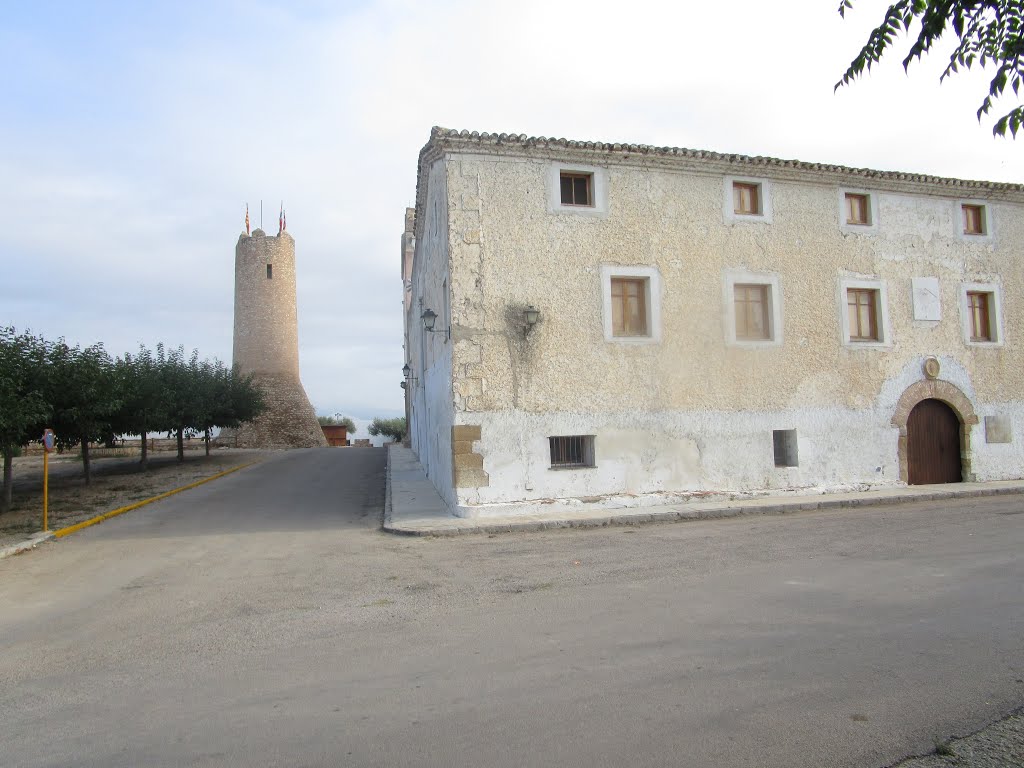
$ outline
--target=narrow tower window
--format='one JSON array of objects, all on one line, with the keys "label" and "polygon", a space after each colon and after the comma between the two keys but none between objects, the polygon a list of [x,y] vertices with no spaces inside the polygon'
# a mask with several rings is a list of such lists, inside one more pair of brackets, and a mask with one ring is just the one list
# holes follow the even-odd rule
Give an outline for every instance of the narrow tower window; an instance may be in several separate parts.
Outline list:
[{"label": "narrow tower window", "polygon": [[272,268],[272,264],[267,263],[266,268],[266,273],[267,279],[272,279],[273,277]]}]

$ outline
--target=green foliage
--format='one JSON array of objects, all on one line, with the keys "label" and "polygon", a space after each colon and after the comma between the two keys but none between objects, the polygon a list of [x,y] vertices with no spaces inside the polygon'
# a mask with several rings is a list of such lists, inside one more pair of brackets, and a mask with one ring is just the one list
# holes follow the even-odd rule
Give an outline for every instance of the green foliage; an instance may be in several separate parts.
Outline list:
[{"label": "green foliage", "polygon": [[368,429],[369,434],[373,436],[381,435],[392,438],[395,441],[400,441],[406,433],[406,419],[403,417],[392,418],[390,419],[375,417]]},{"label": "green foliage", "polygon": [[[181,459],[183,437],[218,427],[236,427],[257,417],[265,408],[263,395],[250,376],[242,376],[219,361],[200,361],[196,350],[186,357],[183,346],[168,351],[158,343],[155,354],[145,347],[112,361],[100,343],[84,348],[69,345],[62,339],[55,342],[0,326],[0,449],[4,456],[4,484],[0,507],[10,502],[13,453],[19,446],[40,438],[45,427],[53,428],[58,448],[65,449],[81,444],[86,483],[90,480],[89,443],[112,443],[116,435],[167,432],[177,434]],[[143,442],[143,465],[145,461],[145,438]]]},{"label": "green foliage", "polygon": [[86,483],[91,481],[90,469],[89,443],[105,441],[113,434],[114,418],[121,405],[120,393],[115,384],[113,363],[101,343],[84,348],[69,346],[61,339],[47,346],[47,359],[45,393],[52,410],[50,425],[54,429],[57,445],[64,449],[81,444]]},{"label": "green foliage", "polygon": [[332,416],[318,416],[317,419],[322,426],[345,426],[348,436],[353,434],[358,430],[352,418],[337,413]]},{"label": "green foliage", "polygon": [[31,439],[40,436],[51,410],[43,391],[46,361],[46,345],[43,339],[26,333],[18,334],[13,327],[0,327],[0,451],[3,455],[4,464],[2,493],[0,497],[0,512],[9,509],[12,495],[12,460],[20,451],[20,447]]},{"label": "green foliage", "polygon": [[[1000,97],[1008,84],[1017,97],[1024,78],[1024,0],[899,0],[889,7],[881,24],[872,31],[867,42],[834,88],[849,84],[879,61],[898,36],[908,32],[915,21],[921,22],[918,36],[903,61],[905,71],[914,59],[921,59],[950,27],[959,42],[939,80],[977,64],[983,68],[991,64],[996,68],[989,90],[977,112],[978,120],[991,111],[993,100]],[[1005,136],[1008,129],[1014,138],[1024,122],[1024,105],[1020,105],[998,119],[993,128],[993,135]],[[852,9],[854,0],[841,0],[838,11],[845,18],[846,9]]]}]

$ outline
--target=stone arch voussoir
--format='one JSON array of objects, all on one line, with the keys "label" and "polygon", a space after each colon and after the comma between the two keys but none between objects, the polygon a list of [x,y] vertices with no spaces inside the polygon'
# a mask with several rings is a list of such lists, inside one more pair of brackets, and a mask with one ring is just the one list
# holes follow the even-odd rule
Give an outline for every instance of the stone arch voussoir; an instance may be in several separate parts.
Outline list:
[{"label": "stone arch voussoir", "polygon": [[952,408],[961,423],[960,441],[963,481],[974,481],[970,443],[971,427],[979,423],[979,419],[969,398],[957,387],[949,382],[937,380],[918,381],[910,386],[899,399],[891,421],[892,425],[899,428],[898,452],[900,480],[907,482],[909,476],[907,450],[907,425],[911,411],[920,402],[927,399],[935,399],[943,402]]}]

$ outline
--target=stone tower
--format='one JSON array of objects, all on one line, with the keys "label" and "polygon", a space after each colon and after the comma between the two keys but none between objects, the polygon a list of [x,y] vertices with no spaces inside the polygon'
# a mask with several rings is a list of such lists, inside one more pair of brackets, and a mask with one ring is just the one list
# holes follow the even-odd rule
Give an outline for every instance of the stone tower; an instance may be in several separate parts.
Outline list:
[{"label": "stone tower", "polygon": [[264,393],[267,409],[260,417],[236,430],[224,430],[221,437],[229,445],[254,448],[287,448],[328,446],[299,377],[295,255],[295,241],[287,231],[282,231],[275,237],[269,237],[259,228],[240,236],[235,249],[235,280],[233,362],[243,374],[253,374]]}]

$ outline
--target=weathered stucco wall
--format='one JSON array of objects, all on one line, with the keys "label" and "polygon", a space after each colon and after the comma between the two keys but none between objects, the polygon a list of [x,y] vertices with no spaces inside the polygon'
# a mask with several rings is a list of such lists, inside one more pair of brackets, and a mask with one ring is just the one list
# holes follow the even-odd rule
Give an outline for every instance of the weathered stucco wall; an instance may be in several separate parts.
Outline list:
[{"label": "weathered stucco wall", "polygon": [[[407,350],[411,376],[407,383],[410,408],[410,444],[431,480],[448,504],[454,504],[451,434],[454,414],[452,398],[452,342],[448,337],[449,319],[447,315],[449,275],[449,210],[444,161],[437,160],[428,168],[427,187],[423,212],[416,222],[411,299],[406,310]],[[426,333],[419,316],[429,307],[438,314],[435,333]]]},{"label": "weathered stucco wall", "polygon": [[[938,357],[944,377],[968,394],[979,415],[999,414],[1021,434],[1022,288],[1016,269],[1024,256],[1024,209],[1018,202],[987,199],[990,236],[969,241],[960,234],[960,201],[978,194],[953,190],[827,178],[800,179],[744,168],[736,174],[764,181],[772,221],[737,221],[726,208],[728,175],[617,161],[598,166],[607,182],[607,210],[601,215],[552,212],[550,177],[554,161],[595,168],[591,156],[513,156],[452,152],[447,157],[451,268],[454,394],[457,423],[482,426],[478,445],[487,485],[457,490],[458,503],[466,508],[522,500],[670,491],[846,487],[899,482],[897,431],[890,422],[894,405],[906,387],[921,378],[924,357]],[[612,264],[653,268],[660,282],[660,342],[642,344],[605,341],[601,269]],[[755,273],[777,279],[782,343],[751,348],[727,342],[730,303],[724,287],[729,272]],[[859,347],[844,342],[842,279],[876,279],[885,285],[889,337],[883,346]],[[1004,343],[974,347],[964,342],[961,293],[965,282],[999,286]],[[1021,476],[1020,443],[988,444],[983,424],[972,427],[972,465],[979,480]],[[596,469],[550,470],[548,435],[595,434]],[[873,226],[862,233],[841,225],[842,188],[870,191],[875,206]],[[940,320],[915,320],[910,281],[913,277],[938,279]],[[792,468],[774,467],[772,429],[798,429],[800,465]],[[541,309],[541,323],[527,333],[521,311],[529,303]]]}]

